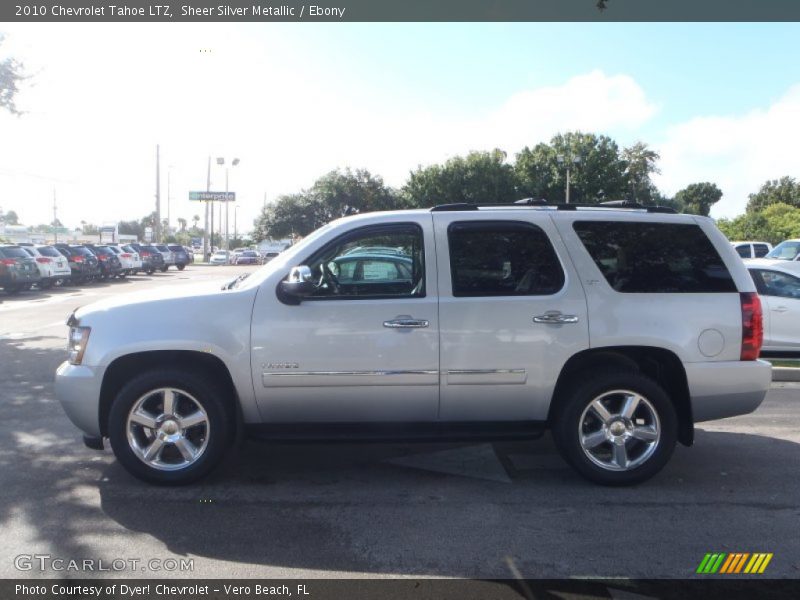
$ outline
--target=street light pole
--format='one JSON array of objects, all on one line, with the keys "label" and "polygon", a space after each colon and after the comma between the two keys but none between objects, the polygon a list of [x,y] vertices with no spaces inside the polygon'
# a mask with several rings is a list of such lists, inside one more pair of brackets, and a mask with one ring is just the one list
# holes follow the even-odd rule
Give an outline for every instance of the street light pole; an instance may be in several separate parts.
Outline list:
[{"label": "street light pole", "polygon": [[239,206],[237,205],[234,210],[234,238],[237,242],[238,244],[238,210]]},{"label": "street light pole", "polygon": [[571,166],[580,163],[580,156],[564,155],[560,154],[556,156],[558,164],[566,164],[566,179],[565,200],[568,205],[570,202],[571,172]]}]

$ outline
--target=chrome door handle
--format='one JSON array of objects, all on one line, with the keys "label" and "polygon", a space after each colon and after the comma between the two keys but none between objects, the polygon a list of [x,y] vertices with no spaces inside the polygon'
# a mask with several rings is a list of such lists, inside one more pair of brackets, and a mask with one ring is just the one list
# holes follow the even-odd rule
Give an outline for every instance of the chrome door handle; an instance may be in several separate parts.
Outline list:
[{"label": "chrome door handle", "polygon": [[384,321],[383,326],[387,328],[425,328],[429,327],[429,321],[424,319],[416,319],[408,317],[400,317],[395,319]]},{"label": "chrome door handle", "polygon": [[543,324],[558,324],[577,323],[579,320],[578,316],[574,315],[566,315],[556,311],[552,311],[541,315],[533,317],[533,322]]}]

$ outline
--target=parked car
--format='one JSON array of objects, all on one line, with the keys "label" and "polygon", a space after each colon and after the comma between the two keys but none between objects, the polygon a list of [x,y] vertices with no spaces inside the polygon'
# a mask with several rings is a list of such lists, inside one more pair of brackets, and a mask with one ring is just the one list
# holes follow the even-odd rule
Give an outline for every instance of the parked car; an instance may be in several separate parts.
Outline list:
[{"label": "parked car", "polygon": [[137,252],[142,262],[141,270],[151,276],[156,270],[162,270],[164,263],[163,255],[155,248],[149,245],[133,244],[128,245]]},{"label": "parked car", "polygon": [[247,264],[252,265],[258,265],[262,264],[262,260],[260,255],[257,251],[251,250],[243,250],[239,255],[235,257],[235,265],[243,265]]},{"label": "parked car", "polygon": [[106,246],[116,254],[121,264],[122,270],[119,276],[123,278],[129,275],[133,275],[141,268],[142,264],[141,260],[136,252],[131,248],[115,244],[110,244]]},{"label": "parked car", "polygon": [[36,285],[43,290],[51,288],[58,283],[61,283],[66,280],[71,276],[71,271],[66,258],[52,246],[47,245],[19,244],[36,262],[41,278]]},{"label": "parked car", "polygon": [[186,265],[191,262],[190,255],[182,245],[170,245],[172,244],[166,246],[171,252],[173,256],[176,268],[181,271],[185,269]]},{"label": "parked car", "polygon": [[[163,290],[159,296],[111,297],[76,310],[69,318],[69,357],[56,373],[56,393],[72,422],[84,432],[87,446],[99,448],[107,437],[118,460],[130,473],[152,483],[179,484],[197,480],[216,466],[239,433],[272,439],[374,439],[381,436],[434,440],[483,437],[537,437],[549,428],[561,455],[579,473],[593,482],[611,485],[637,484],[653,476],[668,462],[676,443],[693,444],[694,423],[749,413],[761,404],[771,384],[771,365],[758,359],[762,341],[762,311],[755,285],[741,259],[709,217],[669,214],[665,208],[581,208],[574,205],[508,206],[451,205],[424,210],[367,213],[341,219],[322,227],[257,271],[238,277],[222,287]],[[360,280],[346,278],[341,266],[352,248],[402,247],[398,260],[372,270]],[[758,460],[734,449],[728,460]]]},{"label": "parked car", "polygon": [[102,280],[112,279],[121,275],[123,270],[118,255],[105,245],[100,245],[86,244],[85,247],[89,249],[98,259],[98,263],[100,268],[98,278]]},{"label": "parked car", "polygon": [[176,262],[175,258],[171,250],[167,246],[163,244],[153,244],[152,246],[159,252],[163,255],[164,263],[160,269],[162,272],[166,272],[170,266],[175,266]]},{"label": "parked car", "polygon": [[37,264],[33,257],[20,246],[13,244],[0,244],[0,285],[7,294],[15,294],[25,289],[29,289],[34,284],[40,282],[41,278]]},{"label": "parked car", "polygon": [[796,261],[800,260],[800,239],[791,239],[782,242],[773,248],[770,252],[765,255],[765,258],[789,261]]},{"label": "parked car", "polygon": [[774,259],[748,262],[747,267],[754,281],[763,305],[764,319],[764,338],[762,352],[775,354],[800,351],[800,267],[800,262],[787,262]]},{"label": "parked car", "polygon": [[735,250],[743,259],[760,258],[764,257],[773,249],[772,245],[766,242],[750,241],[733,241],[731,243]]},{"label": "parked car", "polygon": [[210,264],[215,265],[225,265],[229,264],[229,253],[224,250],[220,250],[213,253],[210,259]]},{"label": "parked car", "polygon": [[82,245],[55,244],[54,246],[60,253],[66,257],[71,270],[70,283],[79,284],[90,282],[100,275],[100,270],[99,261],[94,253]]},{"label": "parked car", "polygon": [[271,251],[263,253],[263,262],[266,263],[270,261],[279,256],[280,252]]},{"label": "parked car", "polygon": [[188,260],[189,258],[189,264],[194,263],[195,259],[195,249],[191,247],[185,246],[183,248],[187,254]]}]

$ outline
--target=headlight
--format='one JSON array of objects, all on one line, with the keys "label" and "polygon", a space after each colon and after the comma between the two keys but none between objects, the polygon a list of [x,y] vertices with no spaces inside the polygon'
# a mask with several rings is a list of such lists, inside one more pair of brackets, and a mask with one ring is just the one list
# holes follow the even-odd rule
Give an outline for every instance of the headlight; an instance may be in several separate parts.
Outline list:
[{"label": "headlight", "polygon": [[68,363],[75,365],[80,365],[87,345],[91,329],[90,327],[71,326],[70,328],[68,342]]}]

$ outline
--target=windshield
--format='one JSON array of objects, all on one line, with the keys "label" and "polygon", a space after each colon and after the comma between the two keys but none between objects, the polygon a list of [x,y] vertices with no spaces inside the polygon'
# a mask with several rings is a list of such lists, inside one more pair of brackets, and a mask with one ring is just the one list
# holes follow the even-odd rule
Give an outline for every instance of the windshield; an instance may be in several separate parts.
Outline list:
[{"label": "windshield", "polygon": [[769,258],[783,260],[795,260],[800,252],[800,241],[784,241],[767,254],[764,258]]}]

